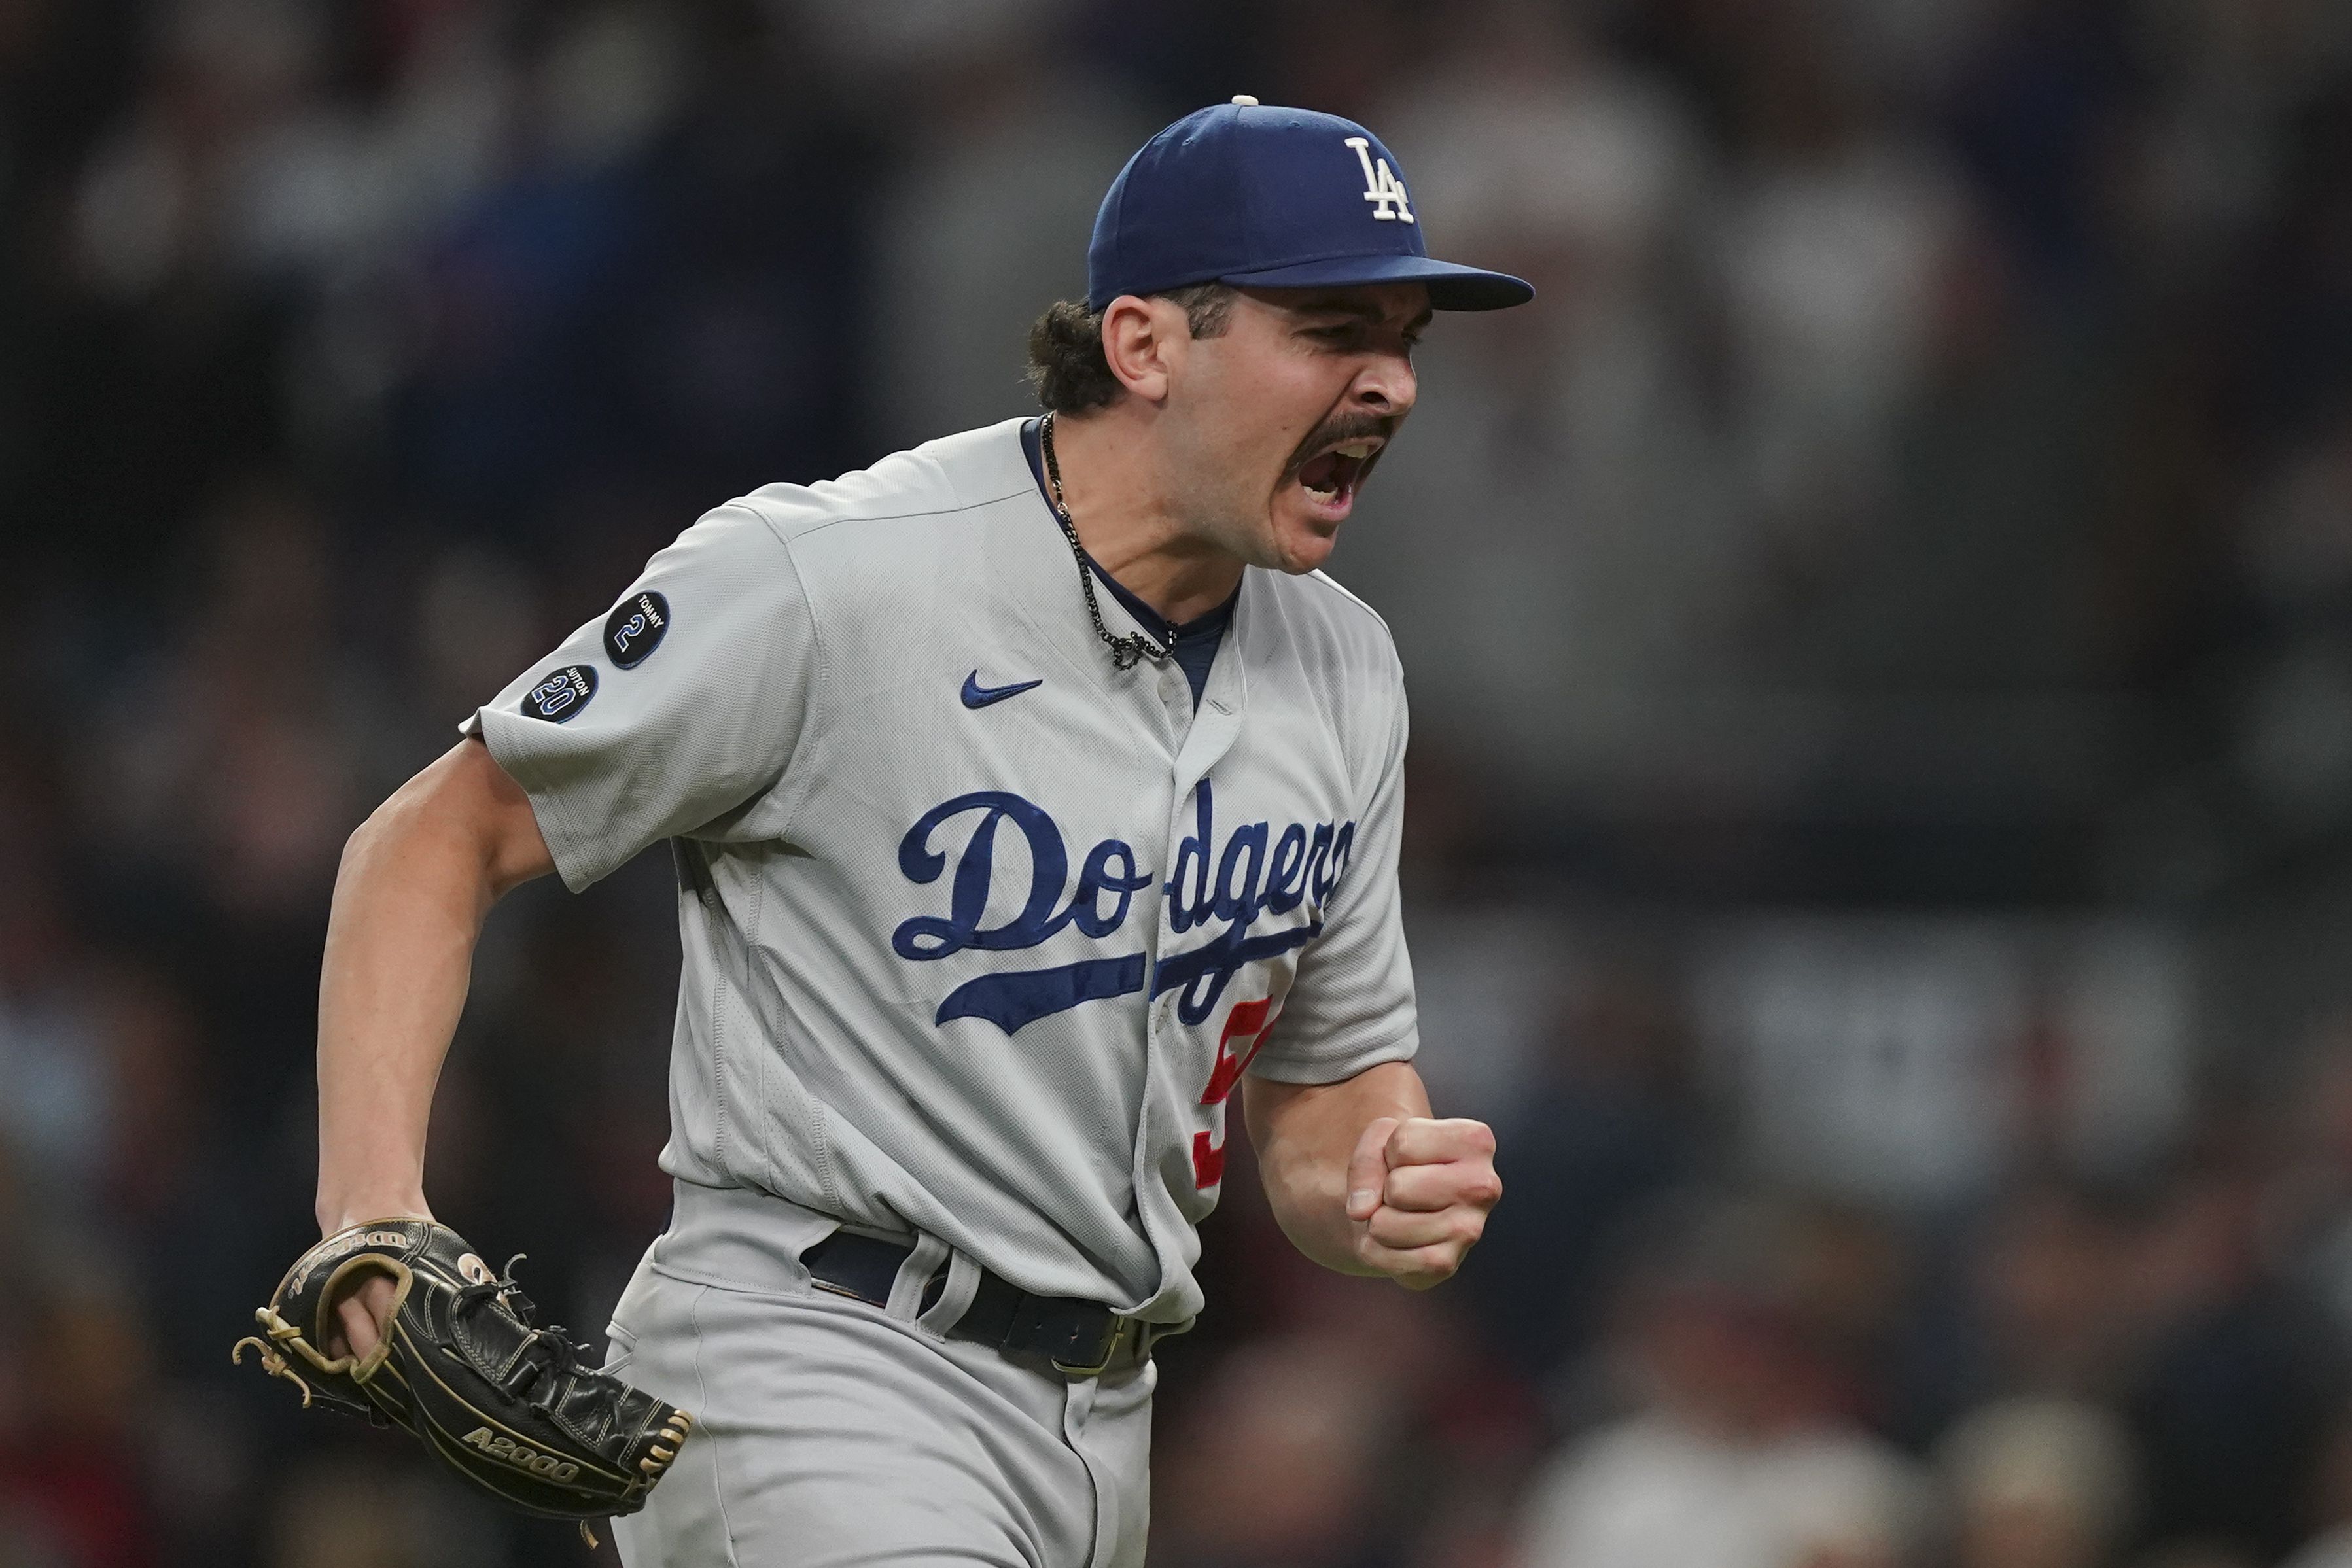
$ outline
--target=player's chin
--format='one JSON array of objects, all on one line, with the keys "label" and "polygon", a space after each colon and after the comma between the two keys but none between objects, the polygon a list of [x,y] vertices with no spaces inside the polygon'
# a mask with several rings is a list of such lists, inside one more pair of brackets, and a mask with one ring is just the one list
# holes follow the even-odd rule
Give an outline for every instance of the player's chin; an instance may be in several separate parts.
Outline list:
[{"label": "player's chin", "polygon": [[1292,481],[1278,494],[1271,512],[1272,553],[1276,559],[1266,563],[1288,573],[1298,574],[1316,570],[1324,565],[1335,548],[1338,532],[1352,508],[1353,495],[1342,492],[1335,500],[1318,497]]}]

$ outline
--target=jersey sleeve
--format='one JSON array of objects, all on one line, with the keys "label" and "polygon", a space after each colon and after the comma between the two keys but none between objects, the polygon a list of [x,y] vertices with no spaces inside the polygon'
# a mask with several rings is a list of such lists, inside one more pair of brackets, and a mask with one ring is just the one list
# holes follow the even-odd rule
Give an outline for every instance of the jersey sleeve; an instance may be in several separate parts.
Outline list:
[{"label": "jersey sleeve", "polygon": [[653,842],[673,836],[782,837],[790,800],[782,779],[810,718],[817,659],[816,632],[789,547],[759,515],[738,504],[713,510],[657,554],[610,613],[585,623],[460,727],[481,737],[503,769],[525,790],[559,873],[574,892],[607,875]]},{"label": "jersey sleeve", "polygon": [[1395,686],[1391,730],[1319,936],[1302,951],[1291,988],[1250,1071],[1265,1078],[1293,1083],[1337,1082],[1382,1062],[1412,1059],[1418,1048],[1417,1007],[1402,918],[1398,873],[1408,719],[1401,682]]}]

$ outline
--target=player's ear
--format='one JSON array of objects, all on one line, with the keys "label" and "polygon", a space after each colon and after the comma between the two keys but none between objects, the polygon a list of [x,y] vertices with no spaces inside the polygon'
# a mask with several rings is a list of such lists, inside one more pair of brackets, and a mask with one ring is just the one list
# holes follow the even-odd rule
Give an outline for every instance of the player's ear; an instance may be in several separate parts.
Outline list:
[{"label": "player's ear", "polygon": [[1167,299],[1150,299],[1129,295],[1117,298],[1103,312],[1101,336],[1106,361],[1112,373],[1130,393],[1153,403],[1164,402],[1169,393],[1171,349],[1176,342],[1190,339],[1181,307]]}]

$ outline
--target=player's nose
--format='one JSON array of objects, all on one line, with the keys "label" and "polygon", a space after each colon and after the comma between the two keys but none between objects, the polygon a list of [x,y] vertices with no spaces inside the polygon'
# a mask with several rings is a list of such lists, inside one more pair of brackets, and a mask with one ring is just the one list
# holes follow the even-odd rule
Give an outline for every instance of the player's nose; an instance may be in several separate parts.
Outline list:
[{"label": "player's nose", "polygon": [[1400,420],[1412,410],[1417,397],[1417,378],[1407,353],[1384,353],[1373,357],[1360,373],[1351,391],[1358,408],[1389,418]]}]

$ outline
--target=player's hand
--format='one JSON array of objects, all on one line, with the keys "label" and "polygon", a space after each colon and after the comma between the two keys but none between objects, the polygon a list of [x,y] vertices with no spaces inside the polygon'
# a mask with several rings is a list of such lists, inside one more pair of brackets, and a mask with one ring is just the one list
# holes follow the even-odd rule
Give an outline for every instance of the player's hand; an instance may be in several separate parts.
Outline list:
[{"label": "player's hand", "polygon": [[1349,1165],[1346,1207],[1359,1260],[1412,1290],[1427,1289],[1452,1276],[1482,1234],[1487,1214],[1500,1197],[1501,1185],[1493,1164],[1495,1139],[1489,1127],[1475,1120],[1382,1117],[1370,1124],[1360,1138]]},{"label": "player's hand", "polygon": [[342,1331],[337,1342],[330,1345],[330,1354],[348,1354],[363,1359],[382,1339],[383,1326],[391,1316],[396,1290],[394,1281],[385,1275],[373,1275],[334,1305]]},{"label": "player's hand", "polygon": [[[367,1278],[359,1287],[335,1302],[335,1314],[342,1331],[326,1347],[329,1355],[349,1354],[364,1358],[382,1339],[383,1326],[392,1313],[397,1286],[389,1276],[378,1274]],[[366,1218],[415,1218],[430,1219],[431,1216],[418,1205],[396,1214],[370,1215]],[[362,1221],[354,1219],[322,1226],[322,1235],[332,1235]]]}]

